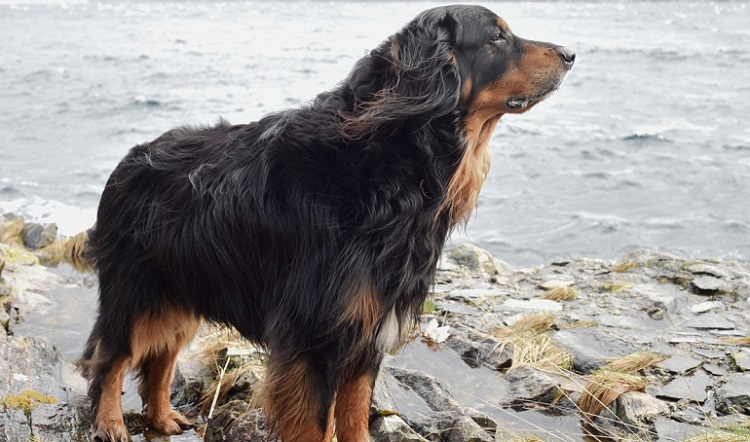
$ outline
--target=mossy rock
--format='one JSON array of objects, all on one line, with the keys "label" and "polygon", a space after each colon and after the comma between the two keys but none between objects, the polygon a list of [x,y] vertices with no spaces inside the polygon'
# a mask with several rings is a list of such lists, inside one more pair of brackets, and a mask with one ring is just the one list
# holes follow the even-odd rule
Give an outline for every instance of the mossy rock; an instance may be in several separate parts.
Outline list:
[{"label": "mossy rock", "polygon": [[33,409],[37,409],[39,404],[56,404],[59,402],[56,398],[31,390],[25,390],[17,395],[7,395],[0,401],[0,405],[5,409],[11,408],[24,410],[24,412],[29,412]]},{"label": "mossy rock", "polygon": [[13,246],[6,244],[0,244],[0,250],[4,255],[4,263],[7,265],[32,265],[39,264],[39,259],[32,253],[23,248]]}]

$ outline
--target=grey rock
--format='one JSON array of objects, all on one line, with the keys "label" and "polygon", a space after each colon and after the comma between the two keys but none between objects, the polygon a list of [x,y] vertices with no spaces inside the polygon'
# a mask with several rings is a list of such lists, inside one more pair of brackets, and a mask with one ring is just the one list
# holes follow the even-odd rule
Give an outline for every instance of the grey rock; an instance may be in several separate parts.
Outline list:
[{"label": "grey rock", "polygon": [[524,366],[511,370],[504,376],[510,383],[511,394],[514,399],[512,404],[523,407],[526,405],[551,404],[555,398],[558,388],[556,384],[549,375],[529,366]]},{"label": "grey rock", "polygon": [[215,414],[208,422],[205,430],[204,439],[207,442],[233,441],[234,442],[265,442],[269,440],[269,435],[270,431],[263,413],[260,409],[255,409],[245,402],[238,400],[233,400],[222,406],[217,409]]},{"label": "grey rock", "polygon": [[691,290],[696,293],[700,294],[711,293],[724,290],[728,287],[722,280],[712,276],[701,276],[693,279],[690,285]]},{"label": "grey rock", "polygon": [[370,430],[371,442],[427,442],[427,439],[421,436],[410,427],[397,415],[388,415],[376,418],[370,425]]},{"label": "grey rock", "polygon": [[695,425],[701,425],[705,422],[708,415],[703,409],[696,406],[690,406],[682,410],[677,410],[673,415],[674,418],[679,421],[682,422]]},{"label": "grey rock", "polygon": [[692,402],[703,403],[708,399],[707,389],[713,386],[713,382],[709,376],[704,374],[698,374],[688,377],[678,377],[661,388],[657,390],[656,397],[675,400],[687,400]]},{"label": "grey rock", "polygon": [[601,433],[612,437],[616,440],[650,440],[655,431],[652,422],[654,417],[668,413],[669,409],[666,403],[641,392],[630,392],[620,396],[608,406],[597,416],[587,422]]},{"label": "grey rock", "polygon": [[721,279],[729,279],[733,276],[731,273],[714,265],[707,264],[703,263],[698,263],[696,264],[692,264],[685,267],[685,271],[686,270],[696,275],[706,275]]},{"label": "grey rock", "polygon": [[717,376],[724,376],[728,374],[729,372],[727,369],[719,365],[715,364],[708,363],[703,365],[703,369],[710,374]]},{"label": "grey rock", "polygon": [[750,372],[731,378],[716,390],[716,408],[720,413],[725,414],[739,413],[750,414]]},{"label": "grey rock", "polygon": [[7,399],[28,390],[48,396],[54,403],[34,403],[38,407],[28,410],[9,407],[0,414],[0,440],[14,441],[31,440],[51,440],[64,442],[86,440],[91,421],[85,401],[85,381],[76,374],[74,369],[48,341],[36,338],[7,337],[0,341],[0,379],[0,397]]},{"label": "grey rock", "polygon": [[574,369],[581,373],[587,374],[607,364],[606,358],[611,358],[623,356],[639,351],[633,346],[613,337],[598,327],[576,329],[566,330],[555,333],[552,338],[557,345],[570,351],[574,357]]},{"label": "grey rock", "polygon": [[716,309],[720,309],[724,307],[724,303],[720,301],[709,301],[696,304],[691,307],[692,313],[697,314],[704,313]]},{"label": "grey rock", "polygon": [[471,244],[466,243],[457,246],[447,253],[448,260],[463,267],[469,271],[472,276],[479,277],[487,281],[491,281],[498,276],[509,272],[513,267],[495,258],[487,251]]},{"label": "grey rock", "polygon": [[731,354],[732,359],[734,363],[740,370],[745,371],[750,371],[750,349],[743,348]]},{"label": "grey rock", "polygon": [[58,228],[55,223],[49,224],[26,223],[24,226],[22,233],[22,238],[25,246],[33,250],[42,248],[54,242],[57,238]]},{"label": "grey rock", "polygon": [[726,353],[722,351],[718,351],[705,349],[696,348],[691,351],[696,354],[705,358],[712,359],[721,359],[725,357]]},{"label": "grey rock", "polygon": [[6,335],[10,331],[10,326],[11,318],[4,308],[0,304],[0,334]]},{"label": "grey rock", "polygon": [[657,367],[661,368],[672,373],[683,375],[688,372],[693,370],[700,366],[701,361],[687,356],[677,354],[679,355],[674,355],[667,359],[658,363],[657,362]]},{"label": "grey rock", "polygon": [[[658,435],[658,441],[667,442],[675,442],[675,435],[679,435],[678,440],[683,440],[705,434],[707,428],[699,426],[695,426],[680,422],[664,417],[654,419],[654,425],[655,435]],[[651,439],[644,439],[647,440],[653,440],[653,436]]]},{"label": "grey rock", "polygon": [[[470,418],[466,416],[462,416],[440,429],[442,434],[441,442],[493,442],[494,438],[491,434]],[[494,428],[490,430],[494,433]]]},{"label": "grey rock", "polygon": [[684,326],[700,330],[732,330],[736,328],[735,324],[722,316],[712,312],[710,312],[699,316],[685,323]]}]

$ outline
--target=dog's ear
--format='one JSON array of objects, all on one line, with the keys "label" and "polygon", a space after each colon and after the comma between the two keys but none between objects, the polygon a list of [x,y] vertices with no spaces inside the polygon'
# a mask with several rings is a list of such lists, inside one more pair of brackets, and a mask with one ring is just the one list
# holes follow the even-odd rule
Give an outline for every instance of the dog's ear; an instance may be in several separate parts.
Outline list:
[{"label": "dog's ear", "polygon": [[352,111],[342,114],[342,131],[345,136],[354,139],[366,137],[370,134],[387,131],[390,125],[394,131],[406,120],[416,120],[423,125],[436,118],[449,114],[457,109],[460,97],[460,77],[454,54],[455,34],[458,24],[454,18],[444,11],[429,10],[420,15],[396,34],[392,36],[358,63],[347,82],[351,90],[353,101]]}]

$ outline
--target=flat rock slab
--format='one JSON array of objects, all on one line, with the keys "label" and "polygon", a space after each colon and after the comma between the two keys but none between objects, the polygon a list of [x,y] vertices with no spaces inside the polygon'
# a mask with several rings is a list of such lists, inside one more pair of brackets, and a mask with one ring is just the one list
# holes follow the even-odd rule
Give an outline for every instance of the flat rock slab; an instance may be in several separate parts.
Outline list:
[{"label": "flat rock slab", "polygon": [[708,399],[707,388],[713,385],[711,378],[707,375],[703,374],[695,374],[697,375],[686,377],[679,377],[657,390],[656,396],[660,398],[676,400],[688,400],[693,402],[702,403]]},{"label": "flat rock slab", "polygon": [[672,373],[680,374],[682,375],[699,367],[702,361],[683,355],[673,355],[673,356],[657,364],[657,367],[661,368]]},{"label": "flat rock slab", "polygon": [[722,280],[712,276],[701,276],[693,279],[691,283],[691,289],[696,293],[709,293],[726,290],[727,285]]},{"label": "flat rock slab", "polygon": [[575,369],[583,373],[589,373],[607,364],[607,358],[615,358],[634,353],[638,350],[633,346],[617,339],[597,327],[592,327],[560,331],[552,336],[553,341],[559,346],[573,353]]},{"label": "flat rock slab", "polygon": [[707,301],[705,302],[699,303],[692,306],[691,309],[692,313],[697,314],[703,313],[707,312],[711,310],[715,310],[724,308],[725,304],[720,301]]},{"label": "flat rock slab", "polygon": [[735,324],[718,314],[711,312],[709,313],[703,314],[685,323],[684,326],[700,330],[731,330],[735,329]]},{"label": "flat rock slab", "polygon": [[710,359],[721,359],[725,357],[726,353],[722,351],[711,350],[703,349],[695,348],[697,349],[692,349],[692,352],[700,356]]}]

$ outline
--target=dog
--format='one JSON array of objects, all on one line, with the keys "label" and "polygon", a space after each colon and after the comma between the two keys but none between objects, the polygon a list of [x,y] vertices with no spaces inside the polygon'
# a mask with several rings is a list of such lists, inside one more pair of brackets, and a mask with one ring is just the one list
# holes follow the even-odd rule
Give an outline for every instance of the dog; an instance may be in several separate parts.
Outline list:
[{"label": "dog", "polygon": [[575,60],[575,54],[565,47],[520,38],[494,13],[481,6],[454,5],[426,10],[356,63],[346,81],[300,108],[273,114],[248,124],[177,128],[131,149],[115,169],[104,188],[86,255],[99,275],[99,314],[85,348],[81,363],[95,417],[91,434],[93,441],[128,441],[120,397],[125,370],[135,370],[150,427],[163,435],[179,434],[191,424],[170,406],[170,388],[178,352],[193,337],[201,320],[235,327],[245,338],[266,346],[268,357],[262,404],[274,437],[286,442],[331,441],[335,430],[339,442],[368,441],[369,406],[375,378],[385,353],[397,343],[405,325],[418,318],[448,234],[470,217],[490,165],[489,140],[502,115],[527,111],[559,88]]}]

